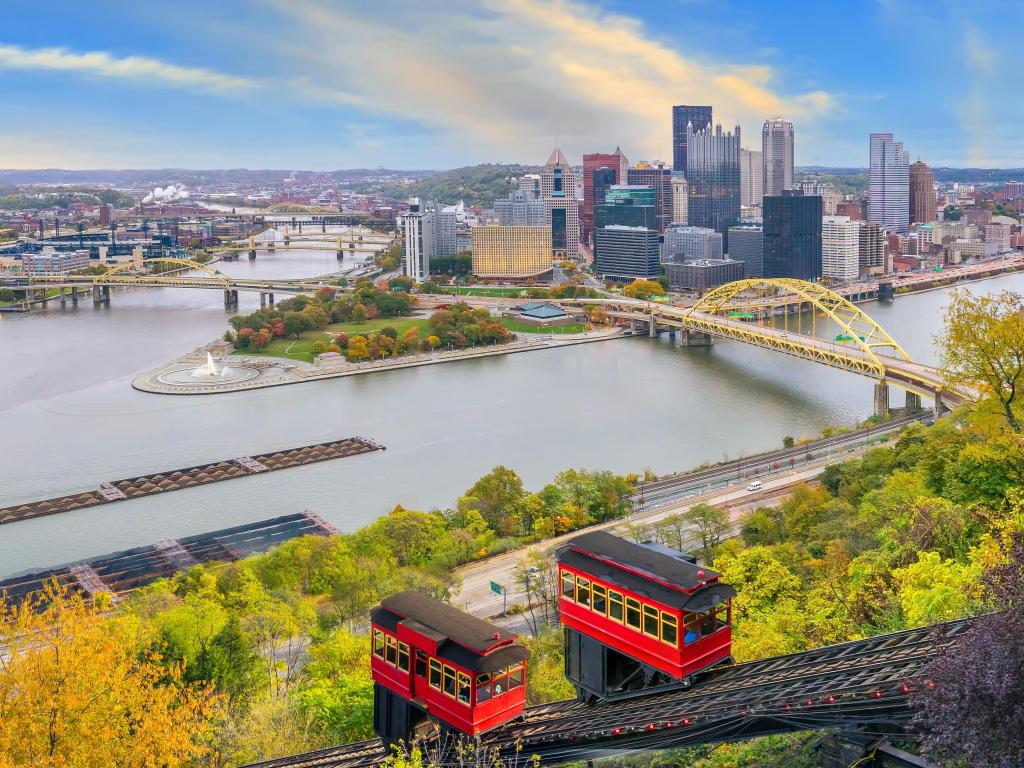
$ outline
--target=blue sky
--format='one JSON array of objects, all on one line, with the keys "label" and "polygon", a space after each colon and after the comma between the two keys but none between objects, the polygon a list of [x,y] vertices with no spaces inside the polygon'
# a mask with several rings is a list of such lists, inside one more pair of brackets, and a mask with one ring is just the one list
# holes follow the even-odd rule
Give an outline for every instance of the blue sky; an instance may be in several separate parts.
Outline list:
[{"label": "blue sky", "polygon": [[543,162],[556,139],[570,158],[620,145],[631,160],[670,158],[670,108],[673,103],[711,103],[724,125],[741,124],[745,146],[759,147],[761,122],[776,113],[794,120],[798,165],[866,166],[869,131],[892,131],[918,157],[933,165],[1024,166],[1024,102],[1015,91],[1020,75],[1024,4],[997,0],[979,4],[890,0],[813,2],[727,0],[597,1],[493,0],[459,3],[438,0],[177,0],[170,2],[49,0],[7,4],[0,33],[0,89],[5,103],[0,128],[0,167],[129,168],[153,167],[330,169],[359,167],[442,168],[481,162]]}]

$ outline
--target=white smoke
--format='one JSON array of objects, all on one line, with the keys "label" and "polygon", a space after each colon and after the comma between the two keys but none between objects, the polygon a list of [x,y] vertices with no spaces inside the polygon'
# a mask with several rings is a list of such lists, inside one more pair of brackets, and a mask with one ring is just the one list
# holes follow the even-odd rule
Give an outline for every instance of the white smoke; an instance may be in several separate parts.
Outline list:
[{"label": "white smoke", "polygon": [[159,203],[176,201],[188,199],[190,194],[183,184],[172,184],[165,187],[157,187],[143,198],[143,203]]}]

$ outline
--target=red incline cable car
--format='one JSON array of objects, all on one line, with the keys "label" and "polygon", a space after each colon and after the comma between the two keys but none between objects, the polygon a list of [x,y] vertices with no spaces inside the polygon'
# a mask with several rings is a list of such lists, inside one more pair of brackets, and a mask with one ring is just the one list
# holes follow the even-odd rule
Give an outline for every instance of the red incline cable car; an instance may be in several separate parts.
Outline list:
[{"label": "red incline cable car", "polygon": [[371,610],[372,638],[371,672],[375,685],[374,730],[387,745],[428,736],[451,729],[474,737],[519,715],[525,707],[525,662],[530,652],[511,635],[505,634],[487,622],[415,592],[404,592],[383,600],[381,605]]},{"label": "red incline cable car", "polygon": [[694,673],[731,660],[731,600],[737,592],[719,580],[720,574],[697,565],[693,557],[654,543],[637,544],[599,530],[576,537],[558,550],[561,622],[565,628],[565,671],[581,700],[608,699],[691,685]]}]

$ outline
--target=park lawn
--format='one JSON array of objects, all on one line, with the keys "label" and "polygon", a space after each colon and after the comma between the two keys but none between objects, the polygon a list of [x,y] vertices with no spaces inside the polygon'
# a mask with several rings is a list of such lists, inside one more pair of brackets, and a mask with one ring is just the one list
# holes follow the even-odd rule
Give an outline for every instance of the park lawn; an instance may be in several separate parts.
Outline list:
[{"label": "park lawn", "polygon": [[304,332],[296,339],[274,339],[261,350],[237,349],[233,354],[278,357],[312,363],[314,357],[312,349],[313,343],[318,340],[330,342],[335,334],[344,333],[350,336],[363,335],[389,327],[393,327],[400,337],[409,327],[419,327],[421,338],[425,338],[425,325],[429,321],[425,318],[404,317],[380,318],[359,323],[351,322],[330,324],[321,330]]},{"label": "park lawn", "polygon": [[542,327],[518,322],[514,317],[501,317],[497,319],[510,331],[525,333],[556,334],[576,334],[586,332],[587,326],[582,323],[575,323],[559,326]]},{"label": "park lawn", "polygon": [[518,288],[477,286],[460,286],[458,287],[444,287],[444,292],[460,295],[473,296],[508,297],[517,298],[522,297],[526,288]]}]

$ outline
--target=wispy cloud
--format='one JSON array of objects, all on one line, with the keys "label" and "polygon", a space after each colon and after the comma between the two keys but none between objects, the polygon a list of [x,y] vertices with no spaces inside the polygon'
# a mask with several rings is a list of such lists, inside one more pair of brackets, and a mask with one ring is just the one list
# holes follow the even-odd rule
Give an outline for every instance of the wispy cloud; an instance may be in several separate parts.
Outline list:
[{"label": "wispy cloud", "polygon": [[135,56],[116,57],[104,51],[75,52],[62,48],[45,48],[31,49],[9,44],[0,44],[0,69],[68,72],[92,76],[159,84],[180,88],[223,92],[228,91],[248,91],[259,87],[259,82],[249,78],[226,74],[205,68],[183,66],[148,57]]},{"label": "wispy cloud", "polygon": [[989,164],[994,146],[992,128],[996,123],[992,103],[988,93],[996,74],[996,58],[992,46],[973,23],[964,22],[963,55],[968,78],[961,109],[959,113],[961,125],[970,138],[968,148],[968,162],[976,167]]},{"label": "wispy cloud", "polygon": [[779,87],[776,73],[771,67],[685,55],[633,18],[569,0],[484,0],[481,7],[436,2],[412,5],[385,0],[374,3],[263,0],[298,25],[289,42],[269,42],[283,67],[302,79],[304,96],[329,104],[347,104],[421,123],[434,134],[472,140],[479,148],[525,160],[546,155],[555,136],[573,155],[622,143],[628,152],[652,158],[669,156],[670,105],[677,103],[711,103],[723,124],[741,123],[758,127],[764,118],[778,113],[807,122],[829,110],[836,100],[825,90],[788,94]]}]

